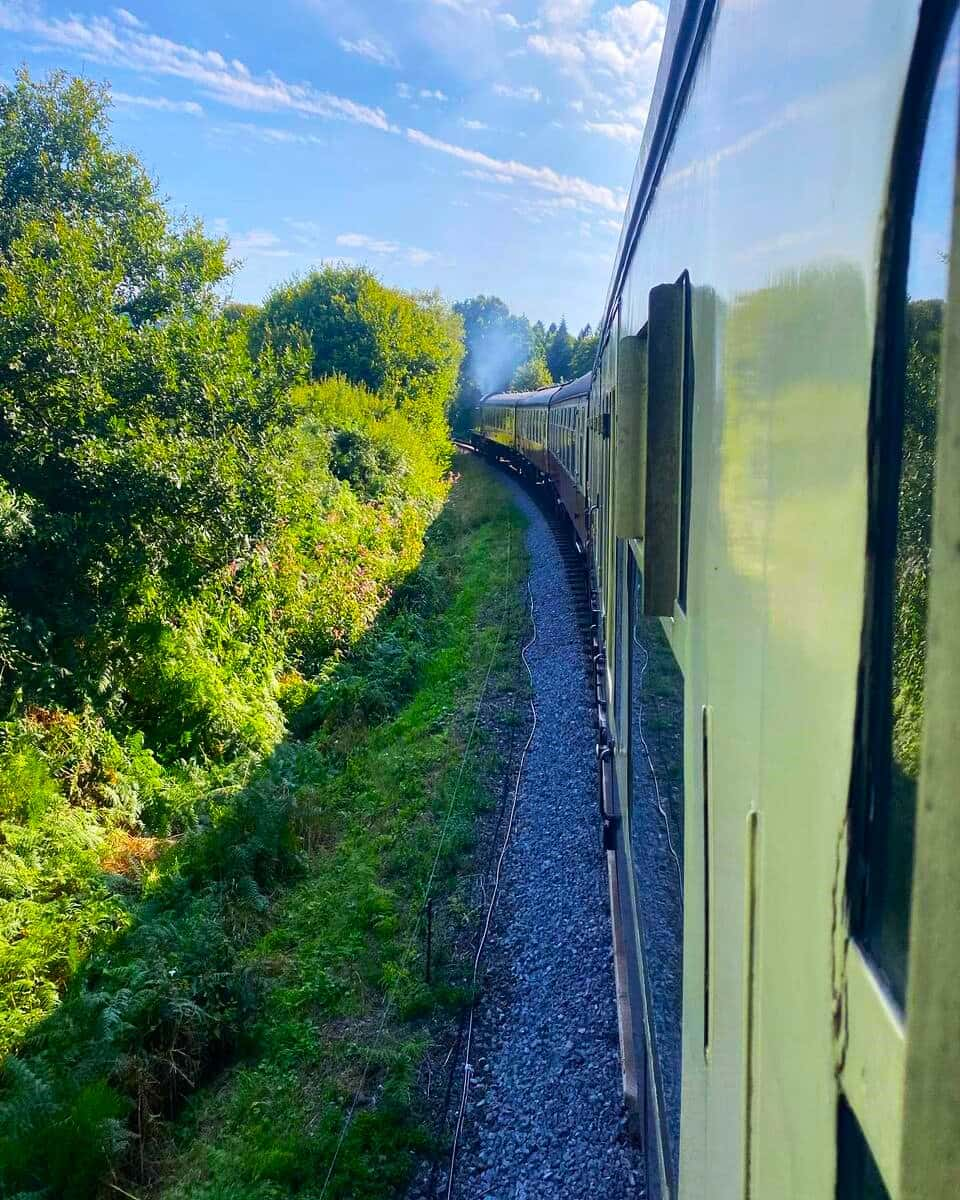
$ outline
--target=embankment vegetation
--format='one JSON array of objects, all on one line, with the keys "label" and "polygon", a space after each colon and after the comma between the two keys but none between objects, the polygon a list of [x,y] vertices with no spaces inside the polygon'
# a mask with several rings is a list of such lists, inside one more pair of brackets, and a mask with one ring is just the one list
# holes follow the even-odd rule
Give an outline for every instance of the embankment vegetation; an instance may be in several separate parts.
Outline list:
[{"label": "embankment vegetation", "polygon": [[[87,82],[56,75],[41,83],[22,73],[0,92],[0,840],[0,1192],[38,1197],[95,1195],[105,1181],[149,1182],[161,1171],[169,1121],[196,1088],[244,1053],[276,1064],[278,1096],[297,1056],[327,1054],[319,1016],[361,1014],[403,970],[392,938],[408,935],[406,905],[423,879],[410,831],[430,827],[439,796],[422,778],[444,779],[458,740],[448,725],[455,671],[475,656],[462,642],[478,622],[486,594],[477,561],[495,568],[502,531],[492,498],[482,512],[434,525],[451,483],[447,418],[462,353],[462,322],[435,297],[398,294],[360,268],[331,268],[277,290],[261,311],[225,309],[216,291],[229,274],[225,243],[170,215],[140,163],[110,142],[108,94]],[[330,1105],[322,1127],[335,1125],[342,1081],[334,1070],[311,1099]],[[290,942],[304,913],[285,897],[295,885],[318,921]],[[425,1001],[417,984],[399,989],[403,1015]],[[451,537],[457,553],[448,568],[442,548]],[[468,835],[463,827],[451,841],[454,857]]]}]

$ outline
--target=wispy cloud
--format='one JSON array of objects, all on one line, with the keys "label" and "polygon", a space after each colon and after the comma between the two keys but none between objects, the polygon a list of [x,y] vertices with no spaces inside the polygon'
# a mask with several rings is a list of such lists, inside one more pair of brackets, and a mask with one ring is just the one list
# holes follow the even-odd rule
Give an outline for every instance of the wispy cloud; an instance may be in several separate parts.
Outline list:
[{"label": "wispy cloud", "polygon": [[462,175],[467,178],[475,179],[485,183],[498,183],[502,185],[512,185],[514,181],[513,177],[509,175],[476,168],[462,170]]},{"label": "wispy cloud", "polygon": [[463,118],[461,117],[458,123],[464,128],[473,131],[483,131],[489,129],[489,125],[480,120]]},{"label": "wispy cloud", "polygon": [[538,19],[522,22],[513,14],[507,11],[494,14],[495,20],[500,24],[506,28],[515,31],[539,28],[541,23]]},{"label": "wispy cloud", "polygon": [[544,20],[547,24],[569,26],[584,21],[590,14],[594,6],[594,0],[545,0],[540,9]]},{"label": "wispy cloud", "polygon": [[499,83],[493,85],[493,91],[496,95],[507,98],[532,102],[540,102],[542,98],[542,92],[536,86],[518,86]]},{"label": "wispy cloud", "polygon": [[424,88],[419,91],[418,95],[422,99],[440,102],[447,102],[449,98],[442,90],[436,89],[428,89]]},{"label": "wispy cloud", "polygon": [[566,65],[577,65],[585,63],[587,55],[576,39],[568,37],[536,34],[528,38],[527,43],[530,49],[543,56],[554,59]]},{"label": "wispy cloud", "polygon": [[363,57],[381,66],[395,68],[399,66],[399,62],[392,48],[384,44],[378,44],[367,38],[361,38],[355,41],[344,38],[339,38],[339,45],[345,52]]},{"label": "wispy cloud", "polygon": [[535,188],[579,200],[596,207],[619,213],[623,211],[626,198],[624,194],[608,187],[594,184],[581,178],[562,174],[549,167],[537,167],[512,160],[501,160],[478,151],[443,141],[417,129],[407,129],[406,135],[409,140],[424,147],[456,158],[491,174],[507,176],[515,181],[525,183]]},{"label": "wispy cloud", "polygon": [[113,90],[112,97],[114,103],[125,106],[146,108],[161,111],[175,112],[198,116],[202,115],[204,111],[199,103],[192,101],[180,101],[161,96],[154,97],[129,94],[125,92]]},{"label": "wispy cloud", "polygon": [[635,0],[631,3],[615,5],[598,16],[595,25],[583,27],[594,5],[576,0],[553,0],[542,7],[547,32],[531,34],[526,40],[527,48],[533,53],[553,63],[565,74],[578,80],[584,92],[597,99],[614,93],[620,102],[647,102],[652,91],[663,45],[666,23],[664,12],[651,0]]},{"label": "wispy cloud", "polygon": [[369,254],[401,260],[412,266],[422,266],[432,262],[442,262],[442,256],[432,251],[356,232],[341,233],[336,238],[336,244],[345,248],[359,250]]},{"label": "wispy cloud", "polygon": [[643,137],[643,128],[630,122],[624,121],[586,121],[582,127],[585,131],[597,134],[628,144],[638,144]]},{"label": "wispy cloud", "polygon": [[283,245],[280,238],[273,231],[257,228],[253,228],[242,234],[234,236],[229,236],[231,252],[243,258],[259,257],[264,258],[291,258],[294,252]]},{"label": "wispy cloud", "polygon": [[229,136],[247,138],[271,144],[305,145],[326,146],[328,141],[319,135],[282,128],[261,125],[250,122],[231,122],[214,127],[212,132]]},{"label": "wispy cloud", "polygon": [[27,35],[48,48],[68,49],[89,60],[153,76],[175,77],[190,82],[206,95],[228,106],[251,110],[288,111],[328,119],[341,119],[388,131],[392,128],[383,110],[313,88],[310,84],[288,82],[271,73],[256,76],[244,63],[236,59],[228,60],[216,50],[201,50],[147,32],[122,20],[74,15],[63,18],[46,17],[16,0],[0,0],[0,31]]},{"label": "wispy cloud", "polygon": [[144,22],[129,10],[121,7],[118,7],[113,10],[118,20],[131,27],[136,28],[145,28],[146,26]]}]

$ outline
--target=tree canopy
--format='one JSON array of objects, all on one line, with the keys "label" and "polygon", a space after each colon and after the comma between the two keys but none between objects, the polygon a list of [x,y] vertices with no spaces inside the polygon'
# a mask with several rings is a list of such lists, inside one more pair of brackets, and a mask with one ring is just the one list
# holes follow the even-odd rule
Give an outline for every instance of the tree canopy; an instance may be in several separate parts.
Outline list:
[{"label": "tree canopy", "polygon": [[460,377],[471,384],[482,394],[503,389],[518,366],[529,356],[531,347],[531,331],[526,317],[514,315],[499,297],[480,295],[458,303],[455,308],[463,319],[466,350]]},{"label": "tree canopy", "polygon": [[366,267],[328,266],[279,287],[270,294],[252,325],[255,349],[271,346],[293,349],[305,342],[311,353],[311,374],[317,380],[338,375],[375,393],[441,436],[463,353],[463,328],[461,318],[447,307],[436,293],[409,294],[387,287]]},{"label": "tree canopy", "polygon": [[592,369],[598,340],[588,324],[575,339],[570,334],[564,319],[547,327],[540,319],[531,325],[525,316],[513,314],[503,300],[496,296],[478,295],[453,306],[463,319],[466,351],[460,370],[454,426],[465,422],[467,412],[484,393],[506,390],[530,390],[578,377]]},{"label": "tree canopy", "polygon": [[545,356],[546,363],[553,378],[556,382],[566,381],[572,378],[571,365],[573,350],[573,340],[568,331],[565,318],[561,318],[561,322],[546,347]]},{"label": "tree canopy", "polygon": [[517,368],[510,382],[510,389],[516,391],[531,391],[550,386],[555,381],[542,355],[535,355]]},{"label": "tree canopy", "polygon": [[272,518],[272,473],[253,469],[291,418],[287,389],[302,373],[300,356],[270,351],[253,364],[243,332],[221,320],[213,286],[227,276],[224,241],[207,238],[199,225],[172,221],[138,160],[113,148],[107,132],[108,92],[85,81],[55,74],[39,83],[22,70],[12,85],[0,88],[0,499],[7,515],[0,544],[0,601],[9,616],[0,622],[0,657],[10,684],[12,665],[38,664],[27,673],[34,694],[111,689],[133,601],[153,593],[184,595],[213,567],[228,562],[263,535]]}]

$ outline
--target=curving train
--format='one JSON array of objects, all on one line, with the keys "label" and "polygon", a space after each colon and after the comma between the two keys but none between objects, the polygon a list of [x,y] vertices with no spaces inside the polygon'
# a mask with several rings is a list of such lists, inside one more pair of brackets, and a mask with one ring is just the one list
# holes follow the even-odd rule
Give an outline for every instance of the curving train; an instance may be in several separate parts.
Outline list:
[{"label": "curving train", "polygon": [[[706,1200],[951,1200],[960,1194],[960,212],[956,199],[960,58],[956,2],[863,0],[847,4],[688,0],[674,5],[604,311],[598,357],[590,376],[534,393],[487,395],[472,412],[473,443],[552,486],[587,553],[596,610],[602,814],[612,902],[624,1089],[646,1151],[648,1196]],[[682,682],[682,770],[677,813],[656,793],[665,822],[640,857],[636,835],[652,796],[641,716],[653,637],[664,639]],[[676,919],[657,907],[666,888],[676,888]],[[662,960],[673,954],[678,964],[675,984]]]}]

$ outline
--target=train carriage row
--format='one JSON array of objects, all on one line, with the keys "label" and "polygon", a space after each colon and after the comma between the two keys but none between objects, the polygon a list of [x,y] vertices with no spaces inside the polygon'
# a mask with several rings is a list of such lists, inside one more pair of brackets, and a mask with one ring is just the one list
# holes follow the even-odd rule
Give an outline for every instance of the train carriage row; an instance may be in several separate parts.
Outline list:
[{"label": "train carriage row", "polygon": [[[696,1200],[951,1200],[960,1194],[960,243],[956,200],[960,54],[955,2],[863,0],[848,4],[689,0],[671,5],[664,50],[604,312],[598,358],[589,377],[540,392],[486,396],[473,413],[474,443],[550,482],[588,552],[598,610],[600,759],[618,974],[624,1083],[646,1151],[649,1196]],[[640,713],[655,638],[661,638],[683,683],[677,817],[671,827],[671,793],[657,781],[662,835],[642,871],[633,837],[650,802],[639,768],[651,758]],[[675,889],[676,924],[665,948],[650,931],[651,886]],[[676,951],[683,984],[670,991],[661,958]]]}]

